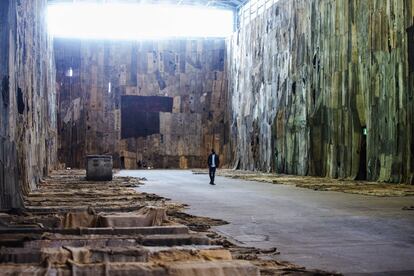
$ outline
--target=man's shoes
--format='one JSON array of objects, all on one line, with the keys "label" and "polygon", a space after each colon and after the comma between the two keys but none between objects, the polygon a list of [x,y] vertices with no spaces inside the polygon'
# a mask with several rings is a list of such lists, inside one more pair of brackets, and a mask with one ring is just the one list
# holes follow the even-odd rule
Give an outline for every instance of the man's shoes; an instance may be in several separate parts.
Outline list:
[{"label": "man's shoes", "polygon": [[210,185],[217,185],[215,183],[211,182],[210,181]]}]

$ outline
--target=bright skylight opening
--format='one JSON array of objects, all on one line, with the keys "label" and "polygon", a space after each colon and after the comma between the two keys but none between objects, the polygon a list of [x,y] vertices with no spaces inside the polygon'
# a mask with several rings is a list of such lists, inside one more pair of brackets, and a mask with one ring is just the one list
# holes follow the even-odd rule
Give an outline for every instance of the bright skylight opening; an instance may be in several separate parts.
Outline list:
[{"label": "bright skylight opening", "polygon": [[172,38],[195,37],[225,37],[230,35],[233,30],[233,12],[229,10],[172,5],[115,4],[68,3],[64,4],[56,4],[48,6],[48,20],[49,30],[54,37],[62,37],[88,39],[107,39],[126,40]]}]

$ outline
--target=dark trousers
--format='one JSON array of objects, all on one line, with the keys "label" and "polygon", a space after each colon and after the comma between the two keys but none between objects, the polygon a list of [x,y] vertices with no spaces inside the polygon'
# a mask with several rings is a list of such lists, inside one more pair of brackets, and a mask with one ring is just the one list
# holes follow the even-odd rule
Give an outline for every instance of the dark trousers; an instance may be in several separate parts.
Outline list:
[{"label": "dark trousers", "polygon": [[210,179],[210,183],[214,183],[216,168],[217,167],[210,167],[209,165],[209,173]]}]

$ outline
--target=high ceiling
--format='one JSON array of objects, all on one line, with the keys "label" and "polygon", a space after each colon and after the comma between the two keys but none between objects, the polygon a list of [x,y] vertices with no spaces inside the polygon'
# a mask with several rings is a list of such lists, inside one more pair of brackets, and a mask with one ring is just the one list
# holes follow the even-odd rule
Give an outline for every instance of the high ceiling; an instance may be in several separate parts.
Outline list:
[{"label": "high ceiling", "polygon": [[232,9],[236,9],[240,7],[244,3],[248,0],[48,0],[48,2],[52,4],[59,3],[83,2],[98,3],[133,3],[152,4],[157,3],[162,4],[185,5],[207,6]]}]

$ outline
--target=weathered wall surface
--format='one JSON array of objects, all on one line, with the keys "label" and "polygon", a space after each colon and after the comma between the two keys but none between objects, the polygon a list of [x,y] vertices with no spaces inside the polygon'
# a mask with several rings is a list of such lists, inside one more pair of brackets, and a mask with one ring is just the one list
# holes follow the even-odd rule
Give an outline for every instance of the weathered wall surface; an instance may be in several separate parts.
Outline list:
[{"label": "weathered wall surface", "polygon": [[[407,34],[407,28],[413,25],[414,1],[368,0],[281,0],[246,25],[242,19],[240,30],[233,36],[229,49],[229,62],[231,113],[231,139],[235,165],[241,168],[302,175],[306,174],[339,178],[359,178],[395,182],[411,182],[414,171],[413,116],[413,90],[414,32]],[[410,66],[407,53],[411,53]]]},{"label": "weathered wall surface", "polygon": [[55,76],[53,54],[53,45],[46,32],[45,12],[46,0],[23,1],[2,0],[0,4],[0,125],[0,208],[22,207],[22,195],[30,189],[34,188],[42,176],[52,169],[56,161],[57,140],[56,123]]},{"label": "weathered wall surface", "polygon": [[227,151],[226,140],[228,125],[225,120],[225,115],[227,88],[225,40],[214,39],[131,42],[62,40],[55,41],[55,55],[57,67],[57,80],[59,84],[59,134],[60,140],[59,155],[60,161],[69,167],[83,167],[85,154],[111,154],[114,158],[114,165],[129,168],[144,166],[163,168],[171,168],[204,167],[209,150],[214,146],[220,154]]}]

